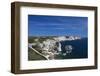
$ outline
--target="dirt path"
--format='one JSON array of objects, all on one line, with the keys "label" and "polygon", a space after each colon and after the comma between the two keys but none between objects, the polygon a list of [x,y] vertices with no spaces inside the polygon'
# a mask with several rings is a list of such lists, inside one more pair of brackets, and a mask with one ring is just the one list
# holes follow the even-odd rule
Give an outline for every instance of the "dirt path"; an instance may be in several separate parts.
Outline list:
[{"label": "dirt path", "polygon": [[39,55],[43,57],[47,60],[49,60],[49,59],[36,50],[32,47],[32,43],[31,45],[30,43],[28,47],[30,48]]}]

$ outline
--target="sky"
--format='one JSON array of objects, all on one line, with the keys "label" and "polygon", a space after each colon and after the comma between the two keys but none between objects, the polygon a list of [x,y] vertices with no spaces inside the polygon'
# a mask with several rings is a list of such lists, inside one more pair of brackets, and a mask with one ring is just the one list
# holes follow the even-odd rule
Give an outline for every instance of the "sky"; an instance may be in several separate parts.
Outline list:
[{"label": "sky", "polygon": [[81,17],[67,16],[57,16],[43,15],[28,15],[28,36],[74,36],[87,37],[88,31],[88,17]]}]

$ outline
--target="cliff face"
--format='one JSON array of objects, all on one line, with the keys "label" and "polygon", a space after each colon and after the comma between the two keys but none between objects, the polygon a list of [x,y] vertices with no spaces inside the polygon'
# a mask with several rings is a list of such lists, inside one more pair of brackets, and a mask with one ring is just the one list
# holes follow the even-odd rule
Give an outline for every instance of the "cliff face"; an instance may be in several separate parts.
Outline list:
[{"label": "cliff face", "polygon": [[73,40],[81,39],[81,37],[77,36],[61,36],[59,37],[55,37],[54,39],[59,41],[63,41],[68,40],[68,41]]},{"label": "cliff face", "polygon": [[75,36],[57,36],[59,37],[55,36],[49,36],[51,37],[47,36],[45,37],[33,37],[29,38],[29,46],[33,46],[31,47],[33,48],[39,52],[44,56],[48,58],[46,59],[55,59],[55,56],[60,55],[64,56],[68,54],[66,53],[71,53],[73,49],[73,46],[69,45],[67,45],[65,46],[66,52],[63,53],[62,50],[62,46],[61,42],[64,41],[70,41],[79,40],[82,38]]}]

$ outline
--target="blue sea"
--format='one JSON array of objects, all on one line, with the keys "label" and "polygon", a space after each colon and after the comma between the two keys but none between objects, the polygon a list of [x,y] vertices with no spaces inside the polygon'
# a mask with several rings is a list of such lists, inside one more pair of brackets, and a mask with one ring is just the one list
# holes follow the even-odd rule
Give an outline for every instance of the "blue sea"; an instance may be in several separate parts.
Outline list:
[{"label": "blue sea", "polygon": [[74,59],[79,58],[77,59],[82,58],[88,58],[88,38],[83,38],[81,39],[68,41],[61,41],[60,44],[61,42],[61,46],[62,52],[61,50],[62,55],[64,53],[66,53],[66,49],[64,48],[68,45],[71,45],[72,47],[72,51],[71,52],[66,54],[66,55],[60,57],[63,59],[72,59],[76,58]]}]

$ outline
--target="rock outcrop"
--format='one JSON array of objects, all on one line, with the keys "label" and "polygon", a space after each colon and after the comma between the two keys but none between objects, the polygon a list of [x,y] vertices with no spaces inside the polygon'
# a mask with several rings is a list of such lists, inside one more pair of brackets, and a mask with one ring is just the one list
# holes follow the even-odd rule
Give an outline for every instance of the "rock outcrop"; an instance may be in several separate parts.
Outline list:
[{"label": "rock outcrop", "polygon": [[[37,37],[33,38],[34,40],[33,39],[34,42],[33,43],[29,43],[29,45],[33,46],[31,47],[38,51],[44,56],[48,59],[52,60],[53,59],[55,58],[55,55],[57,55],[61,54],[62,48],[61,50],[61,46],[62,46],[60,42],[63,41],[69,41],[73,40],[82,39],[80,37],[76,36],[57,36],[59,37],[55,36],[51,36],[53,37]],[[71,53],[73,48],[71,45],[66,45],[65,49],[66,47],[66,53],[62,53],[62,55],[66,55],[67,53]]]}]

